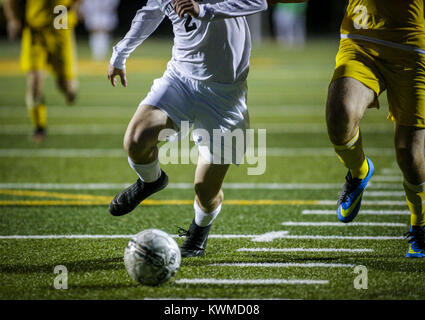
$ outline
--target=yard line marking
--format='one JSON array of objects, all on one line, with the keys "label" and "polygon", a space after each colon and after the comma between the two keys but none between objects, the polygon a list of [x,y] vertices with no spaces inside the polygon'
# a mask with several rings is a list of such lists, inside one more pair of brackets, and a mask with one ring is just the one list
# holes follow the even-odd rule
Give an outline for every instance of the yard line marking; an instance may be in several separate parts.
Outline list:
[{"label": "yard line marking", "polygon": [[207,266],[228,267],[254,267],[277,268],[300,267],[309,268],[351,268],[357,266],[354,264],[349,264],[327,263],[214,263]]},{"label": "yard line marking", "polygon": [[[361,210],[360,214],[363,215],[410,215],[410,211],[408,210]],[[337,211],[333,210],[303,210],[302,213],[304,215],[335,215]]]},{"label": "yard line marking", "polygon": [[[25,183],[0,183],[0,189],[23,189],[46,190],[117,190],[124,189],[130,186],[133,183],[29,183],[23,182]],[[329,183],[223,183],[223,189],[238,189],[255,190],[259,189],[270,190],[338,190],[342,187],[340,183],[331,184]],[[402,190],[401,184],[378,184],[371,182],[368,186],[368,190]],[[170,183],[167,187],[167,189],[193,189],[194,187],[193,183],[189,182],[187,183],[183,182],[181,183]],[[367,191],[364,196],[373,192]]]},{"label": "yard line marking", "polygon": [[125,156],[124,150],[120,149],[67,149],[45,148],[40,149],[0,149],[0,157],[19,157],[24,158],[40,157],[44,158],[48,157],[57,158],[93,158],[98,157],[115,158],[119,158]]},{"label": "yard line marking", "polygon": [[[54,135],[102,135],[123,134],[126,128],[126,125],[118,125],[110,124],[106,125],[102,124],[82,125],[77,124],[69,125],[63,124],[65,125],[49,125],[49,136]],[[7,135],[27,135],[31,131],[31,127],[27,125],[5,125],[0,128],[0,134]]]},{"label": "yard line marking", "polygon": [[252,239],[252,241],[257,242],[270,242],[276,239],[282,238],[282,237],[287,235],[290,232],[286,231],[271,231],[273,232],[268,232],[264,234],[258,236]]},{"label": "yard line marking", "polygon": [[16,189],[47,190],[107,190],[124,189],[130,186],[132,183],[83,183],[85,184],[77,183],[0,183],[0,189]]},{"label": "yard line marking", "polygon": [[[129,239],[135,235],[130,234],[128,235],[86,235],[71,234],[67,235],[4,235],[0,236],[0,239],[4,240],[17,239],[39,239],[43,240],[54,239]],[[388,240],[401,240],[405,237],[377,236],[330,236],[308,235],[287,235],[280,238],[285,239],[313,239],[322,240],[337,239],[360,240],[377,240],[381,241]],[[256,235],[230,234],[214,234],[209,236],[209,238],[222,239],[244,239],[242,238],[252,239],[261,236],[260,234]],[[177,238],[180,236],[178,235],[171,235],[172,237]]]},{"label": "yard line marking", "polygon": [[403,177],[401,175],[393,176],[380,176],[378,175],[373,177],[373,180],[377,182],[401,182],[403,181]]},{"label": "yard line marking", "polygon": [[[118,158],[125,157],[125,152],[121,149],[71,149],[49,148],[41,148],[39,149],[0,149],[0,157],[26,157],[39,157],[43,158],[47,157],[58,158],[96,158],[100,157],[113,158]],[[331,148],[266,148],[267,156],[274,157],[294,157],[317,156],[335,156],[335,151]],[[369,155],[390,156],[394,156],[394,150],[390,148],[370,148],[365,150]],[[265,150],[258,149],[257,152],[264,152]]]},{"label": "yard line marking", "polygon": [[25,239],[34,240],[38,240],[61,239],[129,239],[135,235],[9,235],[7,236],[0,236],[0,239],[5,240],[15,239],[20,240],[27,240]]},{"label": "yard line marking", "polygon": [[405,239],[404,237],[400,236],[337,236],[331,235],[327,236],[313,235],[288,235],[281,238],[286,239],[309,239],[330,240],[334,240],[332,239],[339,240],[401,240]]},{"label": "yard line marking", "polygon": [[368,191],[364,193],[365,198],[366,197],[403,197],[405,196],[405,192],[403,191]]},{"label": "yard line marking", "polygon": [[284,222],[280,225],[287,226],[302,226],[321,227],[325,226],[340,227],[345,227],[366,226],[372,226],[393,227],[407,227],[407,224],[402,223],[398,223],[376,222],[358,222],[346,223],[346,224],[338,222],[294,222],[290,221],[288,222]]},{"label": "yard line marking", "polygon": [[[383,200],[382,200],[364,200],[362,203],[363,206],[406,206],[406,202],[404,201]],[[335,205],[336,201],[334,200],[317,200],[319,205]]]},{"label": "yard line marking", "polygon": [[361,249],[339,248],[240,248],[236,250],[238,251],[236,252],[328,252],[326,253],[333,252],[352,252],[350,253],[359,252],[374,252],[374,250],[372,249],[361,248]]},{"label": "yard line marking", "polygon": [[[112,197],[99,197],[99,199],[87,200],[9,200],[0,200],[0,206],[98,206],[109,205],[109,203],[112,199]],[[334,205],[335,201],[333,200],[273,200],[265,199],[263,200],[224,200],[223,204],[227,205],[246,206],[292,206],[304,205],[307,206],[322,206]],[[174,205],[193,205],[193,200],[152,200],[148,199],[143,201],[141,206]],[[363,206],[404,206],[407,204],[403,201],[364,201]]]},{"label": "yard line marking", "polygon": [[228,279],[198,278],[190,279],[182,278],[184,279],[175,280],[174,283],[181,284],[201,284],[232,285],[242,285],[246,284],[251,285],[275,285],[284,284],[295,285],[299,284],[314,285],[324,285],[329,284],[329,280],[321,280],[299,279]]},{"label": "yard line marking", "polygon": [[99,201],[110,201],[112,197],[106,196],[89,195],[83,194],[74,194],[56,193],[41,191],[14,190],[8,190],[0,189],[0,195],[6,195],[23,196],[38,197],[42,197],[40,198],[46,197],[58,199],[67,199],[78,200]]},{"label": "yard line marking", "polygon": [[381,174],[385,175],[389,175],[400,174],[400,169],[394,168],[384,168],[381,170]]},{"label": "yard line marking", "polygon": [[[49,126],[49,135],[107,135],[124,134],[127,124],[64,124],[62,125],[53,125]],[[306,124],[304,123],[286,123],[282,124],[270,123],[262,123],[252,126],[256,129],[266,129],[268,134],[286,134],[291,133],[295,134],[316,133],[320,133],[327,134],[327,128],[321,124],[313,123]],[[31,126],[20,124],[15,125],[5,125],[0,128],[0,134],[7,135],[26,135],[32,130]],[[378,127],[372,126],[365,127],[363,124],[362,128],[362,132],[380,133],[391,132],[394,130],[391,126],[383,125]],[[16,117],[19,118],[25,117],[25,115]],[[62,119],[65,115],[63,113],[61,117]],[[130,113],[128,117],[132,117]]]},{"label": "yard line marking", "polygon": [[[120,235],[74,235],[69,235],[6,235],[0,236],[0,239],[6,240],[11,239],[39,239],[43,240],[52,239],[130,239],[135,236],[134,234]],[[259,235],[247,235],[225,234],[219,235],[210,235],[209,238],[224,239],[254,238]],[[178,239],[179,235],[174,235],[170,234],[173,237]]]},{"label": "yard line marking", "polygon": [[[276,134],[299,133],[320,133],[327,134],[327,130],[326,126],[320,123],[253,123],[252,126],[253,128],[262,129],[266,129],[268,133]],[[369,133],[380,133],[393,132],[394,128],[390,125],[380,124],[382,125],[377,124],[375,125],[362,125],[362,132]]]},{"label": "yard line marking", "polygon": [[[319,147],[315,148],[267,148],[267,156],[278,157],[295,157],[300,156],[298,157],[305,156],[335,156],[335,150],[331,148],[322,148]],[[395,153],[393,148],[368,148],[364,150],[368,155],[375,156],[393,156]]]}]

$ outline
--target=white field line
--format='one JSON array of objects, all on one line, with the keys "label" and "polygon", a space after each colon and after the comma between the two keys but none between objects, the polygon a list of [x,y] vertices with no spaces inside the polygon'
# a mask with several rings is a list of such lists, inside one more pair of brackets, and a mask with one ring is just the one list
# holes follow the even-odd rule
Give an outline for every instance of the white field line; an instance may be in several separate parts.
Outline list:
[{"label": "white field line", "polygon": [[352,264],[348,264],[326,263],[217,263],[215,264],[209,264],[209,266],[226,267],[254,267],[277,268],[300,267],[307,268],[351,268],[357,265]]},{"label": "white field line", "polygon": [[[121,149],[72,149],[52,148],[30,149],[5,149],[0,149],[0,157],[20,157],[31,158],[35,157],[48,158],[94,158],[98,157],[115,158],[121,158],[125,157],[125,152]],[[334,157],[335,153],[333,149],[329,148],[267,148],[266,155],[270,157],[293,157],[330,156]],[[390,148],[371,148],[366,150],[367,154],[371,156],[394,156],[394,151]],[[179,150],[185,154],[191,150]],[[258,152],[265,152],[261,148],[255,151]]]},{"label": "white field line", "polygon": [[[410,211],[408,210],[361,210],[360,213],[362,215],[410,215]],[[336,211],[334,210],[303,210],[302,213],[304,215],[336,215]]]},{"label": "white field line", "polygon": [[226,285],[278,285],[282,284],[295,285],[299,284],[314,285],[325,285],[330,282],[327,280],[321,280],[299,279],[254,279],[250,280],[246,279],[217,279],[201,278],[187,279],[183,278],[175,281],[174,282],[178,284],[203,284]]},{"label": "white field line", "polygon": [[273,232],[268,232],[264,234],[258,236],[252,239],[252,241],[257,242],[270,242],[276,239],[280,239],[289,234],[289,232],[287,231],[271,231]]},{"label": "white field line", "polygon": [[385,176],[386,175],[381,176],[377,175],[372,178],[375,182],[401,182],[403,181],[403,177],[401,175]]},{"label": "white field line", "polygon": [[[113,190],[118,189],[116,190],[124,189],[131,185],[131,183],[76,183],[0,183],[0,189],[7,189],[30,190]],[[170,185],[167,187],[170,188]]]},{"label": "white field line", "polygon": [[[366,200],[362,201],[362,206],[406,206],[406,202],[404,201],[383,200],[382,200]],[[318,205],[334,205],[336,204],[335,200],[319,200],[317,204]]]},{"label": "white field line", "polygon": [[368,191],[364,193],[364,197],[366,198],[370,197],[372,198],[385,197],[403,197],[405,196],[405,192],[403,191]]},{"label": "white field line", "polygon": [[297,226],[320,227],[328,226],[337,227],[350,227],[365,226],[370,227],[376,226],[385,227],[407,227],[407,224],[402,223],[398,223],[376,222],[354,222],[350,223],[330,222],[294,222],[288,221],[290,222],[284,222],[280,225],[287,226]]},{"label": "white field line", "polygon": [[[81,106],[69,108],[58,106],[49,106],[49,117],[53,119],[57,118],[62,119],[65,117],[71,119],[86,119],[91,118],[95,119],[104,118],[130,118],[137,108],[137,104],[133,106],[104,106],[100,107],[90,106]],[[279,116],[277,115],[290,116],[324,115],[325,111],[323,106],[300,105],[262,106],[255,105],[248,108],[252,117],[269,116]],[[6,118],[21,118],[27,115],[25,107],[9,106],[3,106],[0,110],[0,116]]]},{"label": "white field line", "polygon": [[354,249],[346,248],[241,248],[236,250],[238,251],[236,252],[327,252],[325,253],[336,252],[338,253],[343,252],[357,253],[368,252],[374,252],[374,250],[373,249],[365,248]]},{"label": "white field line", "polygon": [[[49,135],[99,135],[124,134],[126,128],[126,124],[65,124],[61,125],[49,125]],[[268,124],[264,123],[253,126],[254,129],[266,129],[268,134],[288,134],[292,133],[296,134],[300,133],[315,134],[322,133],[326,135],[327,131],[326,127],[321,124],[309,123],[286,123],[278,124],[274,123]],[[19,124],[15,125],[5,125],[0,128],[0,134],[7,135],[28,135],[31,130],[31,126]],[[362,127],[362,132],[367,133],[367,132],[378,133],[392,132],[393,130],[391,126],[390,127],[382,125],[377,127],[373,126]]]},{"label": "white field line", "polygon": [[41,149],[0,149],[0,157],[11,157],[30,158],[34,157],[49,158],[94,158],[98,157],[115,158],[120,158],[125,156],[124,150],[118,149],[66,149],[46,148]]},{"label": "white field line", "polygon": [[307,239],[316,240],[314,239],[321,240],[377,240],[381,241],[386,240],[400,240],[404,239],[404,237],[398,236],[339,236],[331,235],[327,236],[313,235],[288,235],[281,238],[288,239]]},{"label": "white field line", "polygon": [[[130,183],[0,183],[0,189],[14,189],[53,190],[117,190],[126,188],[132,184]],[[223,183],[223,189],[232,189],[241,190],[239,189],[254,190],[260,189],[267,190],[339,190],[343,184],[339,183],[331,184],[323,183]],[[368,190],[372,189],[377,190],[399,190],[403,187],[399,184],[376,184],[372,182],[368,187]],[[193,189],[193,183],[171,183],[166,187],[169,189]],[[385,196],[386,193],[375,193],[380,196]],[[364,194],[366,195],[372,193],[369,191]],[[393,194],[402,194],[398,191]],[[389,191],[388,195],[392,193]]]},{"label": "white field line", "polygon": [[[0,236],[0,240],[20,239],[18,240],[31,239],[31,240],[36,239],[44,240],[51,239],[129,239],[135,235],[98,235],[6,235]],[[335,239],[360,240],[399,240],[404,239],[403,237],[387,236],[337,236],[331,235],[327,236],[315,235],[283,235],[278,238],[283,239],[306,239],[329,240]],[[216,239],[240,239],[244,238],[253,239],[263,236],[261,234],[255,235],[231,234],[214,234],[209,236],[209,238]],[[175,238],[178,238],[178,235],[170,235]]]},{"label": "white field line", "polygon": [[[75,124],[73,125],[49,125],[49,135],[103,135],[124,134],[127,125],[115,125],[111,124],[107,125],[98,124],[88,125],[82,125]],[[5,125],[0,128],[0,134],[7,135],[27,135],[32,131],[31,127],[24,125]]]},{"label": "white field line", "polygon": [[[315,148],[267,148],[267,156],[276,157],[284,157],[311,156],[335,156],[335,151],[331,148],[322,148],[319,147]],[[364,150],[368,155],[373,156],[394,156],[394,148],[368,148]]]},{"label": "white field line", "polygon": [[399,175],[401,173],[400,169],[396,168],[384,168],[381,170],[381,174],[384,175]]},{"label": "white field line", "polygon": [[[0,236],[0,239],[39,239],[43,240],[48,239],[130,239],[135,235],[130,234],[122,235],[116,234],[118,235],[92,235],[86,234],[88,235],[10,235]],[[225,239],[252,238],[258,237],[262,235],[251,235],[233,234],[213,235],[215,234],[209,236],[209,238]],[[176,238],[180,237],[177,235],[171,235],[172,237]]]},{"label": "white field line", "polygon": [[[254,123],[251,127],[258,129],[266,129],[268,133],[276,134],[299,133],[320,133],[327,134],[327,130],[326,126],[321,123]],[[367,133],[385,133],[395,131],[391,125],[379,124],[374,125],[362,125],[362,132]]]}]

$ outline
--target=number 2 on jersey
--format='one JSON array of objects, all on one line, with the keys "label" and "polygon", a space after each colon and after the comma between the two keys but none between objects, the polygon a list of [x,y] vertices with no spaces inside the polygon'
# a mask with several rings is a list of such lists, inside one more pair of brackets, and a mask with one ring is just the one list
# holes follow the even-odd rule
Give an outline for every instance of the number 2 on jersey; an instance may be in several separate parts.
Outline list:
[{"label": "number 2 on jersey", "polygon": [[197,29],[197,26],[195,22],[191,23],[192,21],[192,16],[189,15],[187,19],[186,18],[185,27],[186,32],[190,32]]}]

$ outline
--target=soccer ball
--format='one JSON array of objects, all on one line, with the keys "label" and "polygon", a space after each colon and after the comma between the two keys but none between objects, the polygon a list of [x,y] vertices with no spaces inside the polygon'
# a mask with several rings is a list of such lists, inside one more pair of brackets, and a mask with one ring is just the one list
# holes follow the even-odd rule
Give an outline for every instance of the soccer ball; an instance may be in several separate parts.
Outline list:
[{"label": "soccer ball", "polygon": [[165,282],[175,275],[181,263],[181,255],[180,250],[175,240],[165,232],[157,229],[149,229],[136,234],[129,242],[124,253],[124,263],[129,274],[134,280],[139,282],[144,285],[155,286]]}]

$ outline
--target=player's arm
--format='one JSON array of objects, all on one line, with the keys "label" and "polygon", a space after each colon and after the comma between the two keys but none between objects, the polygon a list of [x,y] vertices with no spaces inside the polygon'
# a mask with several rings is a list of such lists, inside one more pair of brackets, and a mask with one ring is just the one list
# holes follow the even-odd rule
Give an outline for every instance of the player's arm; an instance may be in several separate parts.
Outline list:
[{"label": "player's arm", "polygon": [[130,29],[124,38],[117,45],[113,47],[113,52],[108,70],[108,78],[113,86],[116,87],[116,76],[120,77],[122,85],[126,88],[127,84],[125,65],[127,59],[135,49],[145,41],[157,28],[164,18],[164,14],[160,9],[156,1],[154,0],[149,0],[145,7],[144,7],[137,12]]},{"label": "player's arm", "polygon": [[267,10],[268,6],[267,0],[228,0],[213,4],[199,4],[194,0],[173,0],[174,9],[179,16],[182,17],[187,14],[202,20],[209,20],[231,18],[250,15]]},{"label": "player's arm", "polygon": [[188,14],[199,19],[211,20],[218,18],[229,18],[254,14],[268,9],[268,5],[273,5],[277,3],[295,3],[308,2],[308,0],[229,0],[213,4],[199,4],[194,0],[173,0],[174,8],[177,14],[182,17],[186,14]]},{"label": "player's arm", "polygon": [[7,20],[7,30],[9,39],[14,40],[17,38],[22,28],[22,24],[20,18],[22,12],[20,12],[20,8],[19,4],[17,0],[5,0],[4,5],[4,10],[5,16]]}]

